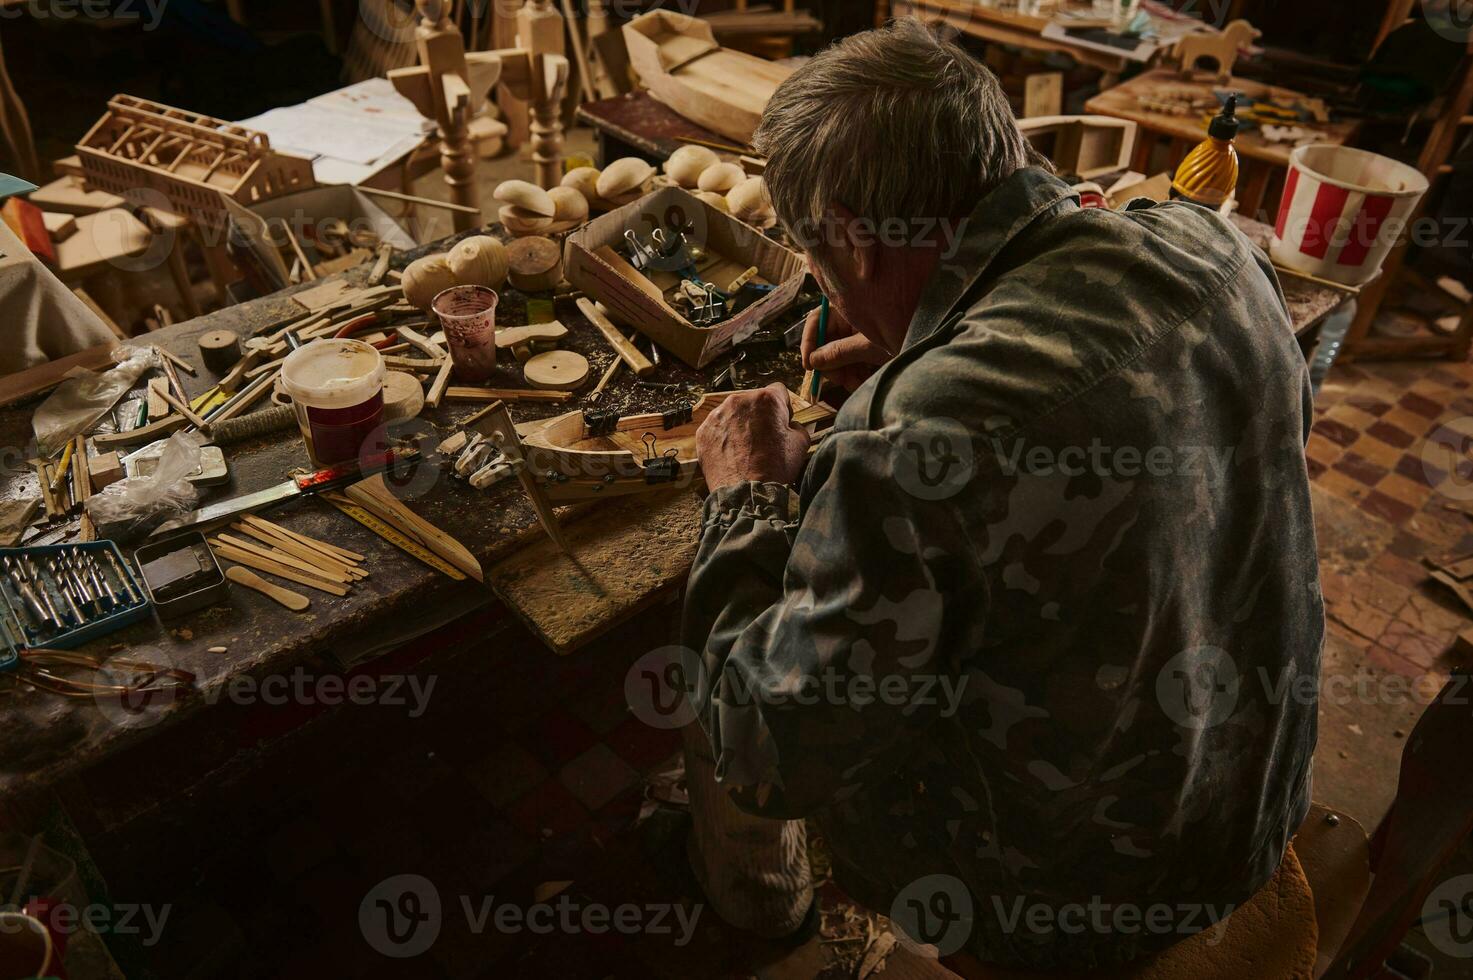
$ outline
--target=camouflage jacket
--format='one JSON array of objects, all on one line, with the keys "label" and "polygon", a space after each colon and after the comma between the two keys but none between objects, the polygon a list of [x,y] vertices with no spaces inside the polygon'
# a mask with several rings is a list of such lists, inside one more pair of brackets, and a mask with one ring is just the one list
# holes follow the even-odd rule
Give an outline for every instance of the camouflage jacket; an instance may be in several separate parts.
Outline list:
[{"label": "camouflage jacket", "polygon": [[682,636],[693,656],[692,703],[714,749],[719,778],[745,810],[776,817],[816,817],[830,845],[839,885],[945,953],[964,945],[985,962],[1041,968],[1120,962],[1209,926],[1268,880],[1308,807],[1323,615],[1305,457],[1312,395],[1274,272],[1264,256],[1222,218],[1193,204],[1136,202],[1127,212],[1082,209],[1065,183],[1035,168],[1014,175],[982,201],[925,292],[900,353],[852,395],[804,476],[797,520],[785,486],[749,483],[711,494],[687,594]]}]

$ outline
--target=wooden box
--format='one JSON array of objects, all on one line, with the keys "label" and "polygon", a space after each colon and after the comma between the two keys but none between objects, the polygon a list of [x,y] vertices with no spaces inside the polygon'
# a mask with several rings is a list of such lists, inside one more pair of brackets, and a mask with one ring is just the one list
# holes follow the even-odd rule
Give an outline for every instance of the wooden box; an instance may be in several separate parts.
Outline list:
[{"label": "wooden box", "polygon": [[[598,218],[568,238],[565,255],[566,279],[608,309],[616,321],[633,327],[688,364],[700,369],[735,345],[794,302],[807,271],[802,257],[768,238],[754,228],[710,206],[679,187],[667,187]],[[775,287],[767,296],[730,318],[712,327],[694,326],[666,301],[657,300],[595,253],[606,245],[623,255],[625,230],[633,230],[644,239],[653,230],[683,216],[695,223],[692,239],[721,261],[702,270],[702,277],[721,288],[753,265],[757,267],[760,280]],[[663,290],[667,298],[681,280],[675,272],[649,271],[645,276]]]}]

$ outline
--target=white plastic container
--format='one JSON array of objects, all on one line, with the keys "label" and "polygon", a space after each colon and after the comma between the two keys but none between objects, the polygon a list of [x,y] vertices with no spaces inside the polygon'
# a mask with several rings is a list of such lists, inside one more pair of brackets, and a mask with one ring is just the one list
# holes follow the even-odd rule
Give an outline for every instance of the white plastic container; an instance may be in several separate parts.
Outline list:
[{"label": "white plastic container", "polygon": [[366,439],[383,423],[383,390],[386,368],[380,353],[370,344],[350,339],[318,339],[299,348],[284,360],[280,379],[283,392],[290,397],[310,456],[317,469],[358,458]]},{"label": "white plastic container", "polygon": [[1393,244],[1398,240],[1429,183],[1417,169],[1381,155],[1362,150],[1327,144],[1314,144],[1297,148],[1291,155],[1270,253],[1275,263],[1300,272],[1349,285],[1361,285],[1375,276]]}]

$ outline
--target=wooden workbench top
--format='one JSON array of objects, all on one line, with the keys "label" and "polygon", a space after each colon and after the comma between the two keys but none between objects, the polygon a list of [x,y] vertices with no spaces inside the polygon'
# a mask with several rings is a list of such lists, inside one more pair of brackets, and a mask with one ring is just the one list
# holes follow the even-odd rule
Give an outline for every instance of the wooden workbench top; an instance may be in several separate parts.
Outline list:
[{"label": "wooden workbench top", "polygon": [[[1140,97],[1159,98],[1170,92],[1189,92],[1200,98],[1211,98],[1216,90],[1236,91],[1255,99],[1267,98],[1283,105],[1290,105],[1307,98],[1301,93],[1243,78],[1233,78],[1222,84],[1205,81],[1189,81],[1182,78],[1173,67],[1148,71],[1100,93],[1086,102],[1085,111],[1134,121],[1144,128],[1195,144],[1206,137],[1206,124],[1196,115],[1173,115],[1141,108]],[[1241,155],[1286,168],[1293,144],[1268,142],[1257,130],[1244,129],[1237,138],[1236,145]],[[1352,139],[1357,126],[1354,122],[1306,122],[1299,125],[1326,133],[1327,137],[1323,142],[1342,144]]]}]

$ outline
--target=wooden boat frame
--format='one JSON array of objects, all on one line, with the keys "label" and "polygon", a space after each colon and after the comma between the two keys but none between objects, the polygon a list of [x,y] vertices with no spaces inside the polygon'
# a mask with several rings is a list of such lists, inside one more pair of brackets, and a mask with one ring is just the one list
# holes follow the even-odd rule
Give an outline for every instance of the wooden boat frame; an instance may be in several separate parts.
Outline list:
[{"label": "wooden boat frame", "polygon": [[710,22],[659,8],[635,18],[622,28],[632,68],[654,97],[697,124],[744,145],[749,144],[767,103],[776,89],[792,72],[791,68],[718,45]]},{"label": "wooden boat frame", "polygon": [[[614,413],[576,412],[514,426],[503,403],[495,403],[471,419],[468,430],[489,440],[515,468],[547,532],[566,551],[552,507],[597,498],[694,487],[700,476],[700,461],[695,452],[695,436],[702,422],[734,392],[706,393],[695,404],[675,411],[621,417]],[[790,391],[789,395],[794,421],[812,433],[834,417],[835,411],[823,403],[812,404]]]}]

